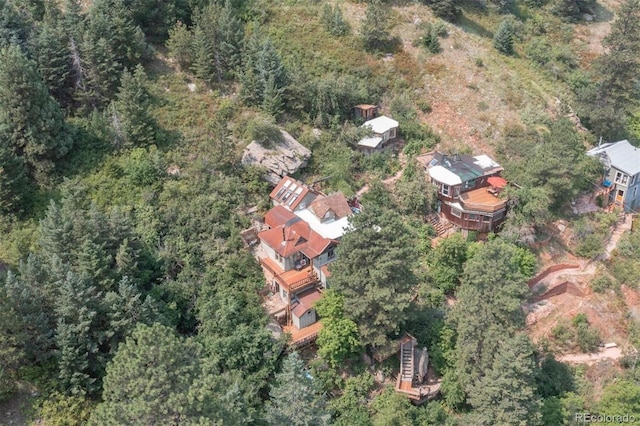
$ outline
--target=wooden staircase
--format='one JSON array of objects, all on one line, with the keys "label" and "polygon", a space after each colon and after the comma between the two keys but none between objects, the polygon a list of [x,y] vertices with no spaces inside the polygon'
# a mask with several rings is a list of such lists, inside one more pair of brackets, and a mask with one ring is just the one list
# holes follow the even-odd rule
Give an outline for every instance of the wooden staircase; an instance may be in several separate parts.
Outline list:
[{"label": "wooden staircase", "polygon": [[439,215],[434,213],[427,217],[428,222],[431,224],[437,233],[438,237],[444,235],[453,225],[448,221],[441,219]]},{"label": "wooden staircase", "polygon": [[414,373],[414,354],[413,345],[411,341],[404,343],[401,347],[401,380],[411,382],[413,381]]}]

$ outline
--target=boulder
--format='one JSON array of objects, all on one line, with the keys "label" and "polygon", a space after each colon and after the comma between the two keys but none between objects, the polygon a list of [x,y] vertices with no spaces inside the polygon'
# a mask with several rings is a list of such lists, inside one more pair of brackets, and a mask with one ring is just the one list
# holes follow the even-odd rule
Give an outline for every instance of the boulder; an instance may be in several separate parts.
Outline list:
[{"label": "boulder", "polygon": [[282,136],[282,140],[274,143],[273,145],[267,148],[255,141],[252,142],[245,148],[242,159],[242,164],[260,166],[267,168],[267,172],[264,178],[275,186],[285,175],[291,175],[307,165],[307,162],[311,155],[311,151],[294,139],[290,134],[281,129]]}]

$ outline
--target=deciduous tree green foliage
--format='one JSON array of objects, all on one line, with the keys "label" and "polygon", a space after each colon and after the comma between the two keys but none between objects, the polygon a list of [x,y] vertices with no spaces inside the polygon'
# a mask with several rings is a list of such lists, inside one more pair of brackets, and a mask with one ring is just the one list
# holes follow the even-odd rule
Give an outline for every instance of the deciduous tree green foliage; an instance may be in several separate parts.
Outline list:
[{"label": "deciduous tree green foliage", "polygon": [[330,401],[330,407],[334,420],[334,424],[340,426],[350,426],[355,425],[364,426],[371,425],[371,416],[367,406],[370,391],[374,384],[374,378],[370,373],[366,372],[356,376],[346,378],[341,396]]},{"label": "deciduous tree green foliage", "polygon": [[358,352],[361,346],[358,333],[358,325],[352,320],[344,316],[344,297],[339,293],[331,289],[324,292],[323,297],[316,305],[315,307],[323,322],[323,326],[318,335],[317,343],[319,347],[318,354],[322,357],[327,360],[330,365],[335,368],[339,366],[348,358]]},{"label": "deciduous tree green foliage", "polygon": [[243,424],[243,402],[233,390],[234,384],[227,375],[211,375],[203,360],[201,347],[191,339],[178,337],[171,328],[156,324],[152,326],[139,326],[122,346],[108,367],[104,382],[103,401],[92,414],[89,424],[137,424],[160,425],[170,422],[181,424]]},{"label": "deciduous tree green foliage", "polygon": [[388,18],[388,12],[383,6],[382,2],[379,0],[372,0],[367,6],[365,16],[361,23],[361,28],[360,32],[363,42],[365,48],[369,50],[375,50],[383,48],[389,41],[391,37],[389,31],[390,24]]},{"label": "deciduous tree green foliage", "polygon": [[347,300],[350,308],[344,313],[358,325],[362,342],[372,348],[383,346],[387,341],[387,336],[399,330],[400,325],[407,319],[407,308],[409,307],[416,282],[416,278],[408,261],[413,255],[409,232],[400,218],[394,212],[369,204],[364,212],[351,217],[351,229],[346,233],[337,249],[338,259],[333,263],[331,286]]},{"label": "deciduous tree green foliage", "polygon": [[[16,168],[22,163],[28,176],[39,182],[46,182],[54,167],[54,162],[66,154],[70,148],[71,144],[60,107],[52,97],[37,70],[35,62],[29,60],[18,45],[12,45],[0,51],[0,150],[4,151],[7,164],[0,165],[7,175],[8,190],[14,193],[16,180],[20,181],[22,171]],[[17,173],[11,176],[10,172]]]},{"label": "deciduous tree green foliage", "polygon": [[639,106],[639,96],[638,88],[635,82],[640,69],[640,2],[636,0],[627,0],[621,4],[617,17],[611,27],[611,32],[602,43],[606,51],[595,63],[593,74],[593,85],[589,86],[578,94],[579,102],[579,112],[585,123],[597,136],[602,136],[607,139],[618,138],[625,135],[621,131],[631,115],[636,112]]},{"label": "deciduous tree green foliage", "polygon": [[620,380],[605,387],[604,392],[598,406],[598,414],[613,416],[627,414],[636,418],[640,417],[640,387],[637,382],[629,380]]},{"label": "deciduous tree green foliage", "polygon": [[500,24],[494,36],[493,41],[493,46],[500,52],[506,55],[509,55],[513,53],[513,29],[512,25],[509,20],[503,20]]},{"label": "deciduous tree green foliage", "polygon": [[117,100],[113,102],[111,116],[116,148],[121,148],[150,145],[154,142],[156,125],[155,120],[151,117],[149,108],[151,99],[146,86],[148,84],[146,75],[142,66],[137,66],[133,73],[126,71],[122,74]]},{"label": "deciduous tree green foliage", "polygon": [[462,235],[458,233],[445,239],[433,250],[427,255],[427,263],[429,268],[428,275],[437,287],[446,292],[452,292],[459,284],[462,277],[463,268],[467,258],[468,243]]},{"label": "deciduous tree green foliage", "polygon": [[527,234],[527,227],[534,227],[546,223],[554,212],[558,211],[563,205],[580,191],[591,187],[591,182],[601,174],[601,165],[594,159],[585,155],[584,141],[570,121],[564,118],[547,123],[548,131],[542,134],[522,128],[510,128],[500,147],[500,153],[508,170],[505,177],[523,188],[512,192],[511,196],[513,205],[505,225],[505,235],[519,240]]},{"label": "deciduous tree green foliage", "polygon": [[375,399],[372,404],[372,422],[373,426],[393,425],[406,426],[413,425],[415,420],[416,408],[412,405],[407,397],[397,392],[392,387],[387,387],[382,394]]},{"label": "deciduous tree green foliage", "polygon": [[276,374],[275,381],[269,393],[270,398],[266,406],[265,419],[269,425],[284,425],[303,426],[312,424],[323,425],[329,424],[330,418],[324,397],[318,394],[314,380],[304,371],[304,364],[297,352],[292,352],[283,360],[282,371]]}]

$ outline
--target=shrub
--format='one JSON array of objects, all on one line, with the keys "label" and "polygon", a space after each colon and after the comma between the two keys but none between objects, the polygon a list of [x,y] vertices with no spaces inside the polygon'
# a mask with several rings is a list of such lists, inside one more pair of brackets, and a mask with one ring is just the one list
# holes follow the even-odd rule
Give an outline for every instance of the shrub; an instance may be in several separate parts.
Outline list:
[{"label": "shrub", "polygon": [[600,342],[600,336],[598,330],[589,327],[588,323],[584,322],[579,324],[576,326],[577,336],[577,342],[578,346],[582,352],[591,352],[596,351]]},{"label": "shrub", "polygon": [[426,2],[430,7],[435,15],[440,18],[444,19],[451,22],[455,21],[461,14],[461,10],[458,6],[458,0],[430,0]]},{"label": "shrub", "polygon": [[603,274],[599,274],[592,280],[590,284],[592,289],[596,292],[601,293],[608,289],[611,289],[615,284],[613,280],[608,276]]}]

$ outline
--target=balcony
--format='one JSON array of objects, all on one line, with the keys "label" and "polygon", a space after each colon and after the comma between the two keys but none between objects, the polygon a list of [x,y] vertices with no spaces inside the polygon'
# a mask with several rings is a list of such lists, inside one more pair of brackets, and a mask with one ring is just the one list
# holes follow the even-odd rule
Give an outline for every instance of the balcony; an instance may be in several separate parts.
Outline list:
[{"label": "balcony", "polygon": [[460,194],[459,198],[462,206],[467,211],[473,211],[493,213],[506,208],[507,201],[498,197],[498,196],[489,191],[491,187],[485,187],[470,191]]},{"label": "balcony", "polygon": [[283,271],[277,263],[268,257],[260,258],[260,263],[266,270],[272,274],[274,278],[282,288],[290,294],[305,287],[318,283],[318,278],[311,265],[304,267],[299,270],[294,269],[287,271]]}]

